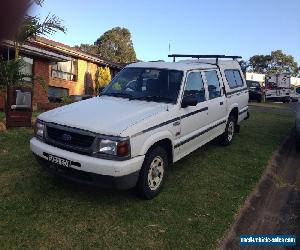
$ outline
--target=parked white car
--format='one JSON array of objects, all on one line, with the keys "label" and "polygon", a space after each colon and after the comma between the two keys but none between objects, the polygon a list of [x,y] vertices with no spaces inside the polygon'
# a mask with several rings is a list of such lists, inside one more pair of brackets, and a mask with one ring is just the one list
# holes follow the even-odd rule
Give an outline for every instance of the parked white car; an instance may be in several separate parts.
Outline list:
[{"label": "parked white car", "polygon": [[52,110],[39,115],[36,124],[35,137],[30,140],[30,148],[37,158],[45,168],[56,175],[84,183],[113,188],[128,189],[136,186],[141,195],[148,199],[155,197],[160,191],[165,181],[166,173],[169,166],[203,145],[217,137],[226,145],[230,144],[242,121],[248,118],[248,90],[236,56],[229,60],[219,59],[225,56],[217,56],[212,60],[190,60],[169,63],[165,62],[141,62],[128,65],[117,75],[105,89],[100,97],[96,97]]}]

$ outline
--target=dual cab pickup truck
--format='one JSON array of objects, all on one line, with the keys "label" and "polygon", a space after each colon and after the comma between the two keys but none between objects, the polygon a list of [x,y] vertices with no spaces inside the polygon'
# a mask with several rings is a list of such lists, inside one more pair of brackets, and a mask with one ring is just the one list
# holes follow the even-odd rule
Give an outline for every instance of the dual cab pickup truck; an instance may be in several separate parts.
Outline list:
[{"label": "dual cab pickup truck", "polygon": [[239,65],[235,58],[221,60],[219,55],[216,59],[205,59],[187,60],[176,62],[141,62],[128,65],[118,74],[104,90],[100,96],[78,102],[43,113],[38,116],[35,131],[35,137],[30,140],[30,148],[43,167],[53,174],[82,183],[99,185],[103,187],[125,189],[136,187],[141,195],[147,199],[153,199],[161,190],[166,178],[166,172],[169,166],[218,136],[224,145],[230,144],[242,121],[248,118],[248,92],[246,83]]}]

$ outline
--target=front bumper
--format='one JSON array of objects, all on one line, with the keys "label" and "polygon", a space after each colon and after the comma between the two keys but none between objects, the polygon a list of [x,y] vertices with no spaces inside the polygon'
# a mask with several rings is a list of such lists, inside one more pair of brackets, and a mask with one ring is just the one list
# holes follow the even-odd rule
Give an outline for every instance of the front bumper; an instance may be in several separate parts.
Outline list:
[{"label": "front bumper", "polygon": [[[128,160],[122,161],[109,160],[96,158],[89,156],[67,151],[47,144],[33,137],[30,142],[30,150],[36,155],[39,162],[50,172],[56,175],[79,182],[89,184],[110,188],[127,189],[136,185],[141,167],[144,160],[144,156],[139,156]],[[71,165],[69,168],[65,168],[51,164],[47,160],[47,155],[50,154],[67,159],[71,161]]]}]

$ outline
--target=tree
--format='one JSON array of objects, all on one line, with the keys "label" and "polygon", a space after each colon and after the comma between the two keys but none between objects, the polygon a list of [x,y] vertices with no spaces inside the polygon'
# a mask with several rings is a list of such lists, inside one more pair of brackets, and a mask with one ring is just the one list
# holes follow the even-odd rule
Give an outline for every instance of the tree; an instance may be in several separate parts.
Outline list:
[{"label": "tree", "polygon": [[109,67],[105,66],[107,67],[99,67],[96,72],[95,77],[95,91],[98,96],[99,92],[100,88],[105,87],[111,80],[111,75]]},{"label": "tree", "polygon": [[74,48],[86,53],[97,55],[97,52],[98,50],[96,45],[85,44],[82,44],[74,46]]},{"label": "tree", "polygon": [[277,51],[272,51],[270,55],[255,55],[250,58],[250,63],[251,71],[264,74],[290,73],[294,76],[296,76],[298,72],[298,66],[296,61],[295,63],[294,57],[290,55],[287,55],[280,50],[275,50]]},{"label": "tree", "polygon": [[239,63],[242,71],[244,75],[246,75],[247,69],[251,66],[249,61],[241,60]]},{"label": "tree", "polygon": [[20,60],[14,60],[6,61],[1,58],[0,59],[0,91],[6,90],[8,86],[15,85],[21,85],[23,82],[23,78],[27,76],[21,72],[23,71],[19,70],[23,67],[23,62]]},{"label": "tree", "polygon": [[[15,47],[15,60],[6,61],[2,59],[0,61],[0,87],[5,89],[9,86],[16,85],[23,85],[24,83],[23,79],[27,76],[21,73],[24,66],[24,62],[19,58],[19,53],[22,45],[27,41],[31,39],[35,39],[39,35],[47,35],[52,34],[58,31],[66,32],[66,28],[62,25],[62,21],[58,17],[53,14],[49,14],[42,22],[39,16],[35,16],[25,15],[23,22],[19,29],[15,33],[13,42]],[[34,76],[34,80],[38,81],[42,86],[46,90],[46,86],[44,80],[39,76]],[[29,5],[36,4],[41,6],[44,0],[31,0]],[[35,81],[32,82],[35,83]]]},{"label": "tree", "polygon": [[66,28],[62,25],[62,21],[56,15],[52,14],[49,13],[46,18],[42,21],[40,17],[38,16],[33,16],[25,15],[23,23],[19,30],[17,30],[17,31],[14,38],[15,52],[15,59],[17,60],[19,57],[19,52],[21,47],[24,43],[30,39],[36,39],[37,36],[42,35],[49,35],[53,34],[58,31],[64,32],[65,33],[66,32]]},{"label": "tree", "polygon": [[94,44],[97,45],[98,53],[102,57],[117,63],[127,63],[136,61],[136,55],[131,38],[131,34],[129,30],[125,28],[116,27],[112,29],[105,32]]}]

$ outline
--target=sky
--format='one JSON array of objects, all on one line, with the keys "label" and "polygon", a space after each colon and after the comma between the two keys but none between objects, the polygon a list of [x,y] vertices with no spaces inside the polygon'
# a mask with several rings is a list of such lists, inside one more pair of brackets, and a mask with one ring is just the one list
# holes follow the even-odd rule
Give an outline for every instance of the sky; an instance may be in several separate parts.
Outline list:
[{"label": "sky", "polygon": [[285,53],[293,55],[300,65],[300,0],[205,0],[105,0],[75,0],[71,1],[63,0],[45,0],[42,8],[36,7],[30,11],[44,18],[50,12],[55,14],[63,20],[67,30],[67,34],[57,33],[48,38],[73,46],[83,43],[93,43],[106,31],[117,26],[128,28],[132,35],[132,40],[138,59],[147,61],[152,60],[164,60],[168,61],[172,60],[166,56],[170,53],[241,55],[245,61],[255,54],[269,54],[272,50],[282,49]]}]

